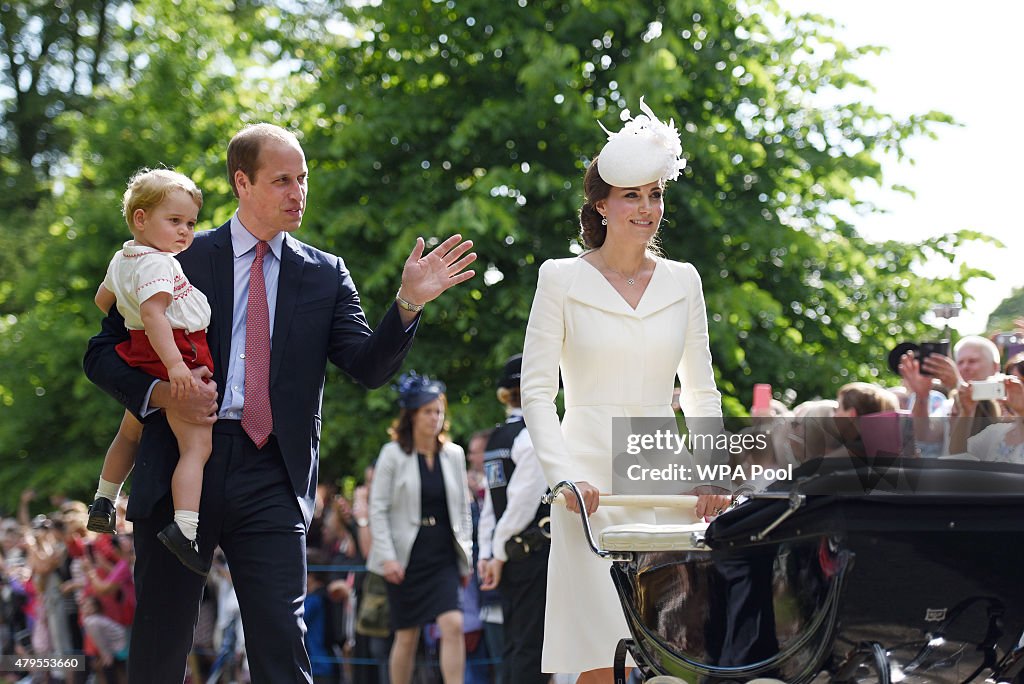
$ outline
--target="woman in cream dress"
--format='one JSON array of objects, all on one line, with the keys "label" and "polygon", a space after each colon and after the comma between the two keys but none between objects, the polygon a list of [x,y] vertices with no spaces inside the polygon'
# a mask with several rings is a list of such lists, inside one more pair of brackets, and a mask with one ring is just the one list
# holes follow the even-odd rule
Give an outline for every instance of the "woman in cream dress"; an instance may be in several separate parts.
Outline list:
[{"label": "woman in cream dress", "polygon": [[[526,335],[521,386],[525,417],[549,484],[572,479],[582,491],[595,534],[610,524],[660,521],[652,510],[598,508],[598,494],[612,492],[612,419],[616,417],[672,417],[673,379],[678,375],[682,388],[680,401],[686,417],[721,417],[721,398],[714,382],[701,281],[693,266],[661,258],[650,250],[663,214],[662,192],[666,180],[674,179],[684,164],[675,127],[661,123],[641,101],[642,114],[614,135],[588,169],[584,180],[586,200],[580,212],[582,238],[589,251],[577,258],[551,260],[542,265]],[[581,682],[610,681],[614,650],[620,638],[630,636],[609,573],[609,563],[592,554],[584,538],[574,499],[565,506],[552,506],[552,536],[542,668],[544,672],[582,672]],[[698,499],[697,516],[714,513],[729,501],[725,497],[703,496]],[[560,370],[564,388],[565,415],[560,423],[555,406]]]}]

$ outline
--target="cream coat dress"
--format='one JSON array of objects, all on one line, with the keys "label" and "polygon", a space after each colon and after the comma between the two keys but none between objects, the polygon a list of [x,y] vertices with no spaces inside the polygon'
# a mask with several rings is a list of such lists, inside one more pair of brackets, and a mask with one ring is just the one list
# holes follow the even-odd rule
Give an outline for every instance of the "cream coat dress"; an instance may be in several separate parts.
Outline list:
[{"label": "cream coat dress", "polygon": [[[542,265],[526,335],[522,369],[521,390],[525,419],[549,485],[565,480],[587,481],[604,493],[612,492],[612,417],[672,417],[671,402],[676,374],[681,381],[681,404],[686,417],[721,417],[721,397],[715,385],[709,348],[706,312],[699,275],[691,265],[658,258],[650,282],[636,309],[632,309],[598,270],[582,258],[551,260]],[[617,642],[629,634],[609,572],[609,564],[589,551],[578,515],[569,513],[562,505],[552,505],[552,543],[549,567],[542,670],[551,673],[571,673],[611,667]],[[668,522],[670,514],[648,510],[604,507],[590,519],[596,538],[607,525],[629,522]],[[564,387],[564,416],[560,423],[555,403],[559,385],[559,366]]]}]

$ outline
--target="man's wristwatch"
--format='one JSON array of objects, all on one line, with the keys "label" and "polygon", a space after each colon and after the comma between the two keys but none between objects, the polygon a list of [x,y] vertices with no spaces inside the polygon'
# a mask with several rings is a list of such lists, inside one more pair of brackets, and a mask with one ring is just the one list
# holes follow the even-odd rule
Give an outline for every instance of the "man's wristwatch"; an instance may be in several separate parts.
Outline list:
[{"label": "man's wristwatch", "polygon": [[418,313],[422,311],[424,307],[424,304],[413,304],[402,298],[399,291],[395,296],[395,301],[400,308],[413,313]]}]

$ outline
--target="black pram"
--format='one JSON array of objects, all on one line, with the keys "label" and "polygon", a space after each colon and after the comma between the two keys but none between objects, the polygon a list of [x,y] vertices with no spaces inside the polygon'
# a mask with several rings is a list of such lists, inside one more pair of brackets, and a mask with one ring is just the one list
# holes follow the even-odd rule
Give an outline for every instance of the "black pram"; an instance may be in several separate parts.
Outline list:
[{"label": "black pram", "polygon": [[[1024,466],[963,461],[880,459],[871,462],[827,459],[805,464],[784,491],[768,491],[736,506],[709,525],[619,525],[603,530],[599,545],[592,540],[588,520],[583,515],[584,530],[595,552],[612,561],[611,572],[632,637],[620,643],[615,676],[619,682],[627,649],[646,682],[785,682],[790,684],[835,682],[1024,683]],[[576,487],[562,482],[552,493]]]}]

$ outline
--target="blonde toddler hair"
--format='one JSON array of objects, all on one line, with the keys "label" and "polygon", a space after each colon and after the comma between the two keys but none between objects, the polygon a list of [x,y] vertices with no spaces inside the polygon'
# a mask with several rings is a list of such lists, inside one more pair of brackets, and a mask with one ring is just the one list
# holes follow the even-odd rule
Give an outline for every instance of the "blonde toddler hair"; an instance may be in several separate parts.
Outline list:
[{"label": "blonde toddler hair", "polygon": [[143,168],[136,172],[129,181],[123,197],[122,212],[128,226],[134,232],[133,214],[140,209],[148,211],[161,204],[172,190],[180,190],[189,194],[199,209],[203,206],[202,192],[192,180],[183,174],[167,169],[153,169]]}]

